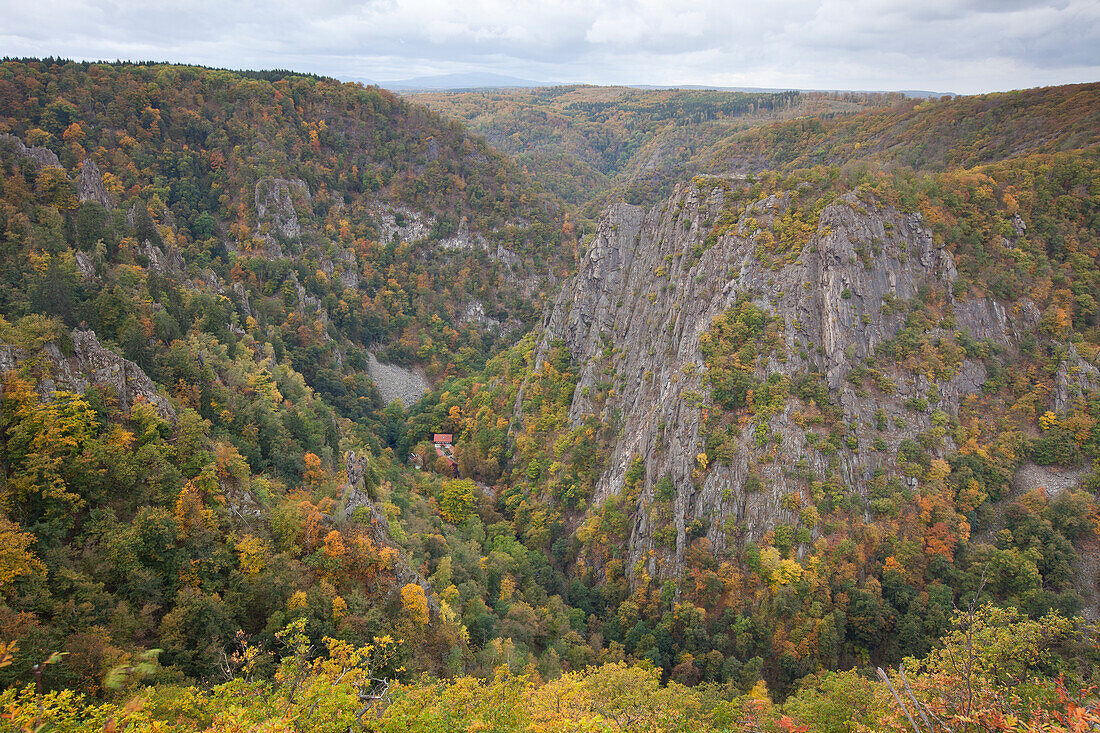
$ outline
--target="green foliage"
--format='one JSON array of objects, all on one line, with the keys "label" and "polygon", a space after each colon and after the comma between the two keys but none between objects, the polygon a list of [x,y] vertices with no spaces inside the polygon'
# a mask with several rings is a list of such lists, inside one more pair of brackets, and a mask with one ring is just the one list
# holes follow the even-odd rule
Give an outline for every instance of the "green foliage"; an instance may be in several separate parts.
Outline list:
[{"label": "green foliage", "polygon": [[[1018,120],[1050,93],[909,104],[835,121],[826,116],[898,99],[572,88],[502,94],[491,113],[511,114],[524,94],[555,111],[541,128],[591,147],[583,159],[549,158],[538,140],[513,140],[551,188],[578,202],[586,186],[647,201],[706,150],[754,150],[781,168],[742,180],[696,177],[696,191],[725,198],[688,258],[745,227],[759,262],[778,271],[804,255],[825,207],[844,194],[851,205],[918,211],[956,263],[960,278],[882,302],[880,316],[899,328],[840,387],[884,402],[871,420],[847,417],[815,365],[822,350],[803,342],[788,356],[783,324],[755,294],[743,294],[701,338],[710,398],[689,397],[705,414],[687,475],[656,475],[651,455],[610,463],[623,421],[614,408],[623,355],[607,339],[593,364],[578,364],[568,345],[527,331],[574,258],[574,223],[514,165],[454,124],[379,90],[284,72],[244,74],[168,65],[99,65],[29,60],[0,66],[6,130],[58,152],[63,168],[42,169],[0,147],[0,337],[18,363],[0,393],[0,631],[21,643],[1,672],[3,713],[28,726],[38,705],[26,671],[57,649],[69,653],[45,673],[43,710],[59,728],[102,727],[108,718],[180,728],[347,730],[376,689],[409,671],[453,679],[391,685],[390,705],[365,717],[373,729],[832,730],[850,723],[895,730],[896,704],[864,672],[918,654],[914,693],[937,705],[929,690],[956,690],[959,650],[977,638],[984,646],[978,689],[1020,694],[1019,721],[1052,708],[1057,675],[1085,687],[1096,660],[1078,643],[1084,628],[1049,611],[1077,612],[1083,602],[1075,572],[1096,535],[1097,500],[1088,492],[1010,494],[1020,462],[1074,466],[1100,456],[1097,397],[1079,375],[1098,355],[1096,149],[1069,149],[1084,131],[1092,86],[1063,92],[1046,136],[1019,142]],[[57,392],[56,354],[74,356],[70,329],[82,323],[147,374],[175,416],[105,387]],[[1000,298],[1024,333],[1017,350],[960,331],[951,306],[988,293]],[[368,376],[369,350],[385,360],[423,367],[436,387],[414,406],[384,405]],[[747,461],[744,486],[722,486],[722,515],[696,512],[707,468]],[[453,432],[460,480],[401,465],[410,453],[431,470],[435,432]],[[76,200],[76,166],[89,157],[103,170],[113,207]],[[1010,130],[994,150],[964,114],[976,104],[1005,112]],[[949,392],[967,361],[982,363],[988,380],[954,412]],[[669,141],[686,143],[673,164],[640,178],[632,166]],[[876,451],[866,497],[851,484],[850,450]],[[977,169],[930,172],[850,163],[863,157],[925,166],[996,161]],[[950,614],[980,589],[982,599],[1022,611],[984,610],[965,627]],[[750,131],[730,129],[794,109],[817,115]],[[784,436],[798,428],[813,451],[782,461]],[[389,635],[405,641],[381,662],[368,647]],[[883,242],[858,242],[857,261],[871,267]],[[809,366],[788,378],[770,367],[796,355]],[[767,532],[753,518],[774,500],[781,513]],[[923,149],[909,128],[951,131]],[[153,685],[132,710],[119,702],[145,680]],[[463,227],[481,248],[443,245]],[[794,489],[772,498],[770,481],[783,473]],[[1057,414],[1050,403],[1063,378],[1070,394]],[[768,224],[752,206],[765,199],[778,208]],[[475,300],[501,328],[477,325]],[[596,503],[597,484],[622,488]],[[672,444],[656,425],[658,451]]]},{"label": "green foliage", "polygon": [[[820,120],[802,118],[735,132],[708,148],[699,167],[706,170],[738,157],[758,155],[764,157],[770,168],[803,168],[815,165],[840,165],[852,161],[867,161],[875,164],[892,163],[914,169],[964,168],[1034,152],[1054,152],[1068,147],[1085,148],[1098,142],[1094,111],[1099,87],[1095,83],[956,98],[890,100],[893,104],[857,114]],[[1042,129],[1044,134],[1034,135],[1035,129]]]},{"label": "green foliage", "polygon": [[478,490],[473,481],[469,479],[459,479],[451,481],[444,482],[439,501],[441,513],[445,520],[454,524],[461,524],[466,521],[472,511],[476,507]]},{"label": "green foliage", "polygon": [[[51,61],[4,61],[3,75],[12,100],[5,128],[19,137],[31,134],[41,109],[64,109],[83,134],[56,143],[64,168],[42,168],[28,184],[13,150],[3,150],[3,206],[11,233],[2,236],[7,257],[0,258],[0,312],[9,317],[41,312],[65,320],[70,327],[84,321],[149,372],[158,350],[186,331],[194,317],[232,351],[241,331],[256,329],[338,410],[358,421],[380,406],[369,382],[347,369],[341,353],[369,346],[391,362],[423,364],[433,377],[479,370],[496,345],[493,333],[461,319],[466,303],[477,300],[489,316],[533,325],[539,315],[533,303],[516,288],[521,280],[536,288],[551,271],[560,274],[571,264],[571,241],[548,211],[555,209],[518,168],[455,125],[380,90],[314,77],[290,74],[261,79],[187,66],[77,65]],[[80,158],[95,159],[116,207],[113,212],[94,202],[78,203],[69,191]],[[462,219],[490,250],[508,249],[509,263],[473,251],[441,257],[437,239],[453,234]],[[189,302],[179,283],[209,269],[227,286],[239,282],[231,297]],[[264,217],[254,194],[275,179],[291,180],[290,204],[267,201]],[[99,277],[89,283],[77,270],[71,251],[88,252]],[[145,241],[164,251],[146,279],[131,268],[149,265]],[[407,228],[396,240],[381,237],[379,216]],[[279,223],[289,216],[302,232],[288,241]],[[421,237],[413,217],[435,220],[429,236]],[[161,344],[148,344],[152,321]],[[316,305],[298,302],[299,286]],[[33,249],[36,267],[22,266]],[[327,325],[314,323],[322,312]]]},{"label": "green foliage", "polygon": [[[1087,648],[1087,629],[1054,615],[1030,622],[1014,612],[984,608],[958,615],[937,651],[920,659],[910,658],[888,683],[853,671],[820,673],[806,678],[796,694],[775,705],[764,682],[749,683],[745,690],[723,685],[686,686],[673,680],[663,685],[653,666],[610,662],[542,680],[530,674],[517,675],[502,666],[484,680],[466,676],[444,681],[395,682],[393,660],[401,645],[385,636],[358,647],[326,637],[324,653],[314,655],[299,619],[277,634],[287,648],[274,682],[253,680],[246,674],[208,689],[161,684],[146,689],[126,702],[94,703],[67,690],[36,697],[32,686],[0,692],[0,704],[17,731],[36,723],[76,733],[118,725],[167,731],[244,729],[266,731],[293,729],[321,733],[350,730],[401,731],[497,730],[502,731],[725,731],[746,729],[843,732],[855,729],[897,733],[908,730],[906,719],[934,719],[954,723],[977,720],[990,729],[1003,729],[1005,721],[1028,730],[1081,731],[1100,719],[1100,711],[1088,694],[1095,672],[1096,650]],[[685,655],[677,670],[706,668],[706,657]],[[248,651],[240,659],[256,660]]]},{"label": "green foliage", "polygon": [[[707,366],[707,379],[711,386],[713,399],[727,410],[749,409],[754,410],[768,409],[771,395],[767,389],[762,390],[761,380],[757,377],[758,359],[780,348],[778,325],[765,311],[746,298],[742,298],[730,310],[716,318],[707,332],[700,337],[700,344]],[[756,392],[761,392],[761,398],[757,399]]]},{"label": "green foliage", "polygon": [[736,92],[681,89],[647,90],[624,87],[560,86],[548,88],[485,91],[413,93],[408,96],[454,118],[461,119],[532,171],[547,188],[591,217],[600,215],[607,204],[617,199],[648,205],[667,195],[677,177],[698,170],[698,162],[712,146],[737,131],[770,123],[782,116],[834,117],[896,102],[894,95]]}]

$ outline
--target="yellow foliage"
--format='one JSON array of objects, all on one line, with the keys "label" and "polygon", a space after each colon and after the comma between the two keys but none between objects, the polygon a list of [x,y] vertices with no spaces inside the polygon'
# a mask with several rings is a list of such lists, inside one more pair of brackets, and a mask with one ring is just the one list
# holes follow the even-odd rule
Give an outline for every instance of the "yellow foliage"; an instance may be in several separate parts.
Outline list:
[{"label": "yellow foliage", "polygon": [[267,547],[264,541],[250,534],[247,534],[238,541],[235,546],[238,552],[239,563],[243,573],[250,576],[255,576],[264,570],[266,566]]},{"label": "yellow foliage", "polygon": [[411,617],[413,621],[422,626],[429,622],[429,611],[426,596],[422,587],[415,583],[409,583],[403,587],[401,591],[402,605],[403,610]]},{"label": "yellow foliage", "polygon": [[1051,411],[1046,411],[1039,419],[1040,426],[1044,430],[1049,430],[1058,426],[1059,420],[1057,415]]},{"label": "yellow foliage", "polygon": [[795,561],[788,559],[783,559],[772,575],[772,586],[787,585],[797,582],[802,577],[803,569],[800,564]]},{"label": "yellow foliage", "polygon": [[303,591],[296,591],[287,602],[287,609],[290,611],[295,611],[304,608],[307,604],[307,594]]},{"label": "yellow foliage", "polygon": [[765,681],[759,680],[750,690],[747,695],[751,699],[761,702],[770,707],[772,703],[769,690]]},{"label": "yellow foliage", "polygon": [[387,546],[382,548],[378,551],[379,563],[382,568],[386,570],[392,569],[398,557],[397,551],[390,547]]},{"label": "yellow foliage", "polygon": [[445,520],[452,524],[462,524],[470,516],[477,504],[477,488],[473,481],[466,479],[458,479],[444,482],[439,500],[440,512]]},{"label": "yellow foliage", "polygon": [[945,461],[941,459],[933,459],[927,473],[927,480],[930,482],[937,482],[942,481],[947,478],[951,471],[950,465]]},{"label": "yellow foliage", "polygon": [[44,565],[29,548],[37,540],[33,534],[21,531],[19,526],[0,513],[0,591],[7,590],[17,577],[26,577],[45,574],[46,570]]},{"label": "yellow foliage", "polygon": [[503,600],[511,600],[516,588],[516,584],[511,575],[506,575],[501,578],[500,585],[499,598]]},{"label": "yellow foliage", "polygon": [[223,487],[244,491],[248,490],[250,486],[251,473],[248,464],[236,447],[227,442],[220,441],[214,444],[215,462],[215,471],[219,484]]},{"label": "yellow foliage", "polygon": [[209,528],[213,521],[213,511],[203,503],[203,492],[194,479],[188,481],[181,490],[178,496],[175,508],[175,517],[181,536],[190,537],[194,532]]}]

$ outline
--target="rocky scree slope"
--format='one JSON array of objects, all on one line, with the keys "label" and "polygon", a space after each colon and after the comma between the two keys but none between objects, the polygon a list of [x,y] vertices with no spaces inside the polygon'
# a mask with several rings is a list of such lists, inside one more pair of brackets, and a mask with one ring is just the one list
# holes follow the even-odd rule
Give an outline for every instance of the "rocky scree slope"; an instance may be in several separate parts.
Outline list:
[{"label": "rocky scree slope", "polygon": [[[1040,318],[1039,310],[1025,297],[1011,310],[990,298],[955,299],[951,286],[957,275],[951,255],[916,212],[907,214],[848,193],[822,209],[814,231],[797,256],[777,261],[761,249],[765,229],[785,213],[791,198],[779,194],[750,204],[727,234],[708,240],[712,220],[727,204],[728,182],[708,177],[680,185],[671,198],[647,211],[624,203],[610,208],[573,278],[565,285],[554,305],[538,352],[543,359],[553,342],[565,341],[580,372],[569,415],[575,426],[592,413],[620,428],[590,506],[596,507],[623,490],[628,467],[640,456],[646,469],[630,536],[627,569],[644,559],[650,575],[675,573],[692,538],[705,534],[716,552],[737,540],[757,540],[778,523],[799,523],[798,508],[784,498],[805,491],[810,476],[832,476],[866,496],[876,469],[916,487],[918,478],[900,475],[899,447],[958,414],[962,400],[981,391],[988,374],[982,359],[962,358],[937,380],[899,369],[886,373],[882,388],[866,389],[853,372],[905,326],[905,302],[929,291],[944,294],[954,329],[933,328],[932,335],[952,339],[957,331],[978,342],[985,340],[1011,354]],[[743,409],[719,419],[723,409],[710,399],[702,341],[716,318],[743,302],[763,311],[778,339],[756,359],[756,379],[783,387],[783,376],[797,386],[772,415]],[[1049,399],[1053,408],[1062,409],[1084,388],[1096,385],[1097,370],[1078,356],[1071,346]],[[671,516],[675,540],[662,543],[654,509],[661,479],[672,480]],[[726,460],[707,465],[707,440],[715,426],[729,438]],[[821,414],[831,409],[844,434],[830,441],[821,435]],[[955,449],[949,434],[933,452],[943,458]],[[939,393],[938,411],[922,408],[924,397]],[[1016,218],[1017,236],[1026,225]]]}]

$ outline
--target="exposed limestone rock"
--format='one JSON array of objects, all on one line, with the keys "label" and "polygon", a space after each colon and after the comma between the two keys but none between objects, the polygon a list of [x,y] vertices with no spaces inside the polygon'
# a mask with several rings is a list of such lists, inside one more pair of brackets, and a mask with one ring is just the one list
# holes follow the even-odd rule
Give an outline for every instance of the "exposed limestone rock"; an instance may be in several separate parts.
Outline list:
[{"label": "exposed limestone rock", "polygon": [[89,282],[94,280],[97,274],[94,262],[92,258],[88,253],[77,249],[74,253],[74,258],[77,269],[85,282]]},{"label": "exposed limestone rock", "polygon": [[0,145],[10,145],[17,155],[33,160],[40,167],[62,167],[56,154],[50,149],[43,147],[26,146],[18,137],[5,133],[0,135]]},{"label": "exposed limestone rock", "polygon": [[438,142],[434,137],[428,139],[427,149],[425,153],[425,160],[428,162],[433,162],[439,160],[440,150]]},{"label": "exposed limestone rock", "polygon": [[[324,323],[328,323],[327,310],[321,309],[321,301],[315,296],[308,294],[304,287],[298,279],[296,271],[291,271],[289,278],[290,283],[294,287],[297,294],[298,306],[298,311],[304,315],[314,316],[319,319]],[[326,333],[325,338],[329,338]]]},{"label": "exposed limestone rock", "polygon": [[202,288],[197,288],[195,284],[191,282],[190,287],[193,289],[206,289],[220,295],[225,295],[225,289],[220,278],[212,269],[207,268],[199,272],[199,278],[202,284]]},{"label": "exposed limestone rock", "polygon": [[381,362],[372,354],[368,354],[368,374],[374,382],[384,402],[388,404],[394,400],[399,400],[406,409],[420,399],[430,388],[430,384],[422,371],[417,369],[408,369],[392,364]]},{"label": "exposed limestone rock", "polygon": [[[159,225],[162,224],[172,227],[172,217],[171,213],[165,205],[159,213],[146,209],[152,215],[158,215],[159,221],[154,222]],[[138,209],[138,205],[144,205],[137,201],[127,212],[126,219],[126,224],[128,228],[133,228],[136,222]]]},{"label": "exposed limestone rock", "polygon": [[460,323],[471,323],[476,324],[484,330],[499,333],[503,331],[505,324],[500,320],[487,316],[484,306],[479,300],[471,300],[467,305],[465,310],[460,320]]},{"label": "exposed limestone rock", "polygon": [[432,618],[437,617],[441,609],[433,589],[426,579],[413,569],[400,547],[393,540],[387,517],[379,510],[370,496],[364,480],[369,468],[370,459],[366,456],[358,456],[352,451],[346,451],[345,456],[345,466],[349,482],[339,488],[343,501],[343,512],[349,515],[360,509],[368,509],[370,518],[368,529],[370,538],[377,547],[389,547],[394,551],[396,559],[394,570],[397,580],[396,587],[400,588],[409,583],[416,583],[424,590]]},{"label": "exposed limestone rock", "polygon": [[145,241],[141,251],[144,256],[149,260],[149,268],[160,274],[174,272],[178,273],[183,271],[185,264],[181,254],[175,247],[168,247],[166,252],[149,241]]},{"label": "exposed limestone rock", "polygon": [[251,317],[253,315],[250,301],[248,293],[241,281],[235,281],[232,286],[232,291],[236,297],[236,300],[240,303],[242,310],[247,317]]},{"label": "exposed limestone rock", "polygon": [[963,397],[979,393],[986,382],[988,377],[985,365],[981,362],[965,358],[962,362],[956,375],[940,388],[941,395],[945,403],[950,406],[956,406]]},{"label": "exposed limestone rock", "polygon": [[374,201],[368,205],[367,210],[379,226],[381,242],[397,241],[414,242],[427,237],[435,220],[409,208],[387,204],[380,201]]},{"label": "exposed limestone rock", "polygon": [[364,481],[370,467],[368,456],[357,457],[354,451],[347,451],[345,455],[345,466],[348,479],[348,485],[349,491],[356,491],[365,494]]},{"label": "exposed limestone rock", "polygon": [[339,268],[337,275],[340,279],[345,289],[357,290],[359,286],[359,266],[357,258],[354,252],[346,249],[341,249],[337,256],[337,264]]},{"label": "exposed limestone rock", "polygon": [[522,259],[517,255],[511,251],[505,248],[503,244],[498,244],[495,250],[489,250],[489,255],[491,259],[502,263],[513,269],[519,268],[522,263]]},{"label": "exposed limestone rock", "polygon": [[297,207],[308,207],[311,201],[310,192],[305,182],[299,179],[286,179],[268,177],[260,179],[256,184],[254,199],[258,224],[270,224],[272,228],[285,238],[292,240],[300,237],[302,230],[299,220]]},{"label": "exposed limestone rock", "polygon": [[99,203],[109,210],[112,206],[111,199],[103,182],[101,173],[95,162],[90,158],[86,158],[82,163],[76,186],[80,201],[91,201]]},{"label": "exposed limestone rock", "polygon": [[460,250],[464,251],[479,248],[489,252],[489,247],[488,243],[480,234],[472,236],[470,234],[466,217],[462,217],[455,233],[450,237],[440,240],[439,245],[441,248],[449,250]]},{"label": "exposed limestone rock", "polygon": [[[383,242],[402,241],[412,243],[428,237],[435,222],[435,218],[405,207],[395,206],[376,200],[368,206],[368,211],[379,227],[379,239]],[[480,248],[493,260],[504,264],[513,269],[519,268],[522,264],[522,259],[502,244],[494,245],[480,233],[470,233],[467,219],[463,217],[454,234],[437,242],[437,246],[444,251],[467,251]],[[528,222],[516,221],[509,224],[522,228],[529,226]],[[529,285],[533,286],[537,280],[532,279]]]},{"label": "exposed limestone rock", "polygon": [[1100,386],[1100,370],[1082,359],[1077,350],[1075,345],[1071,343],[1068,347],[1068,355],[1061,365],[1055,379],[1055,387],[1052,408],[1055,412],[1065,412],[1078,397]]},{"label": "exposed limestone rock", "polygon": [[162,418],[175,421],[175,412],[171,405],[157,392],[155,384],[141,368],[102,346],[92,331],[74,330],[72,334],[72,355],[63,354],[57,344],[49,343],[38,354],[30,354],[12,345],[0,343],[0,373],[11,371],[31,357],[43,357],[48,365],[38,380],[37,389],[43,400],[50,399],[54,391],[66,390],[82,394],[89,386],[110,387],[124,410],[129,410],[134,403],[140,400],[151,403]]},{"label": "exposed limestone rock", "polygon": [[1024,463],[1016,472],[1012,481],[1013,493],[1018,495],[1037,489],[1043,489],[1052,497],[1066,491],[1079,490],[1084,479],[1090,472],[1090,466],[1063,467],[1055,466],[1041,466],[1029,461]]},{"label": "exposed limestone rock", "polygon": [[[619,432],[590,505],[597,506],[622,490],[627,467],[636,455],[645,459],[645,479],[630,543],[627,567],[646,559],[650,573],[676,572],[688,543],[687,526],[698,519],[716,552],[732,541],[756,539],[777,524],[798,521],[782,498],[803,489],[806,475],[836,476],[847,485],[866,494],[876,468],[892,468],[899,445],[932,427],[931,415],[909,409],[904,401],[924,396],[933,386],[925,377],[896,373],[893,394],[869,393],[846,380],[851,369],[904,326],[904,309],[884,306],[914,298],[925,284],[948,297],[959,330],[978,340],[988,338],[1010,352],[1037,321],[1037,310],[1026,306],[1011,314],[993,300],[951,301],[956,271],[951,256],[917,214],[907,214],[847,195],[822,210],[815,233],[795,259],[760,261],[756,231],[782,215],[789,203],[779,195],[755,203],[740,217],[736,230],[706,245],[711,220],[725,205],[725,188],[715,185],[682,184],[668,201],[647,212],[624,203],[610,207],[575,275],[559,293],[536,357],[541,364],[553,339],[564,339],[580,369],[569,416],[576,425],[602,405],[601,420],[616,420]],[[847,445],[830,456],[815,448],[813,431],[796,423],[794,400],[766,424],[767,445],[757,446],[754,421],[741,426],[732,463],[697,472],[696,456],[704,451],[701,401],[709,392],[699,338],[716,318],[744,296],[782,321],[785,349],[758,370],[758,379],[771,374],[821,374],[850,431]],[[672,567],[660,568],[648,508],[657,481],[667,475],[677,489],[672,508],[677,535]],[[951,378],[935,385],[940,395],[938,410],[957,415],[960,399],[980,391],[988,376],[982,362],[964,361]],[[1071,358],[1065,368],[1065,398],[1097,378],[1096,370]],[[594,402],[598,384],[610,382],[615,392],[602,403]],[[883,430],[873,424],[880,408],[885,418]],[[941,456],[954,448],[948,435]],[[875,441],[885,442],[886,451],[871,448]]]}]

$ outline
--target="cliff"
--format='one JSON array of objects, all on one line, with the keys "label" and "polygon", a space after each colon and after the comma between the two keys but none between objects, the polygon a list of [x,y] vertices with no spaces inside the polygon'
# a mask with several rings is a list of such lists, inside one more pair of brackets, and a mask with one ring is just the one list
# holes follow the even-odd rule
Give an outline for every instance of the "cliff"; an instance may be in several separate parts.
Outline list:
[{"label": "cliff", "polygon": [[[1025,297],[1009,308],[989,297],[955,296],[956,264],[943,242],[937,241],[919,213],[904,213],[865,196],[842,195],[821,209],[805,242],[784,252],[771,234],[799,192],[762,198],[737,211],[730,203],[730,181],[703,176],[678,187],[671,199],[647,211],[623,203],[612,207],[601,223],[578,271],[557,297],[538,351],[540,361],[557,340],[565,341],[580,372],[569,415],[575,426],[592,414],[618,428],[590,508],[623,491],[628,466],[639,457],[644,460],[644,483],[634,513],[627,568],[644,559],[651,574],[660,574],[663,557],[679,569],[692,538],[705,535],[716,552],[733,542],[757,540],[779,523],[800,524],[799,510],[813,478],[830,478],[866,497],[876,476],[895,477],[912,489],[919,479],[904,472],[898,450],[937,427],[955,421],[967,396],[980,394],[988,377],[986,362],[967,351],[932,376],[879,360],[876,382],[867,385],[867,365],[906,326],[907,303],[919,297],[938,298],[945,317],[925,330],[929,342],[981,342],[1007,356],[1018,353],[1021,338],[1035,328],[1040,311]],[[717,317],[741,302],[761,309],[778,339],[756,359],[756,383],[791,390],[780,406],[766,414],[745,409],[728,412],[713,401],[702,342]],[[1070,347],[1048,401],[1052,409],[1063,409],[1083,389],[1096,384],[1097,371]],[[661,479],[671,480],[675,547],[660,548],[656,488]],[[930,451],[941,459],[956,450],[949,430]],[[721,461],[707,455],[716,434],[729,439]],[[717,237],[713,223],[725,214],[732,223]],[[1025,229],[1017,216],[1016,237]]]},{"label": "cliff", "polygon": [[8,374],[29,361],[31,369],[42,372],[36,384],[42,400],[50,399],[54,391],[66,390],[81,394],[91,386],[109,388],[117,399],[121,409],[128,412],[136,400],[150,402],[162,418],[174,421],[177,415],[171,404],[159,394],[156,385],[140,367],[101,345],[93,331],[74,330],[71,335],[71,349],[62,350],[55,342],[47,343],[40,351],[32,352],[18,346],[0,342],[0,374]]}]

